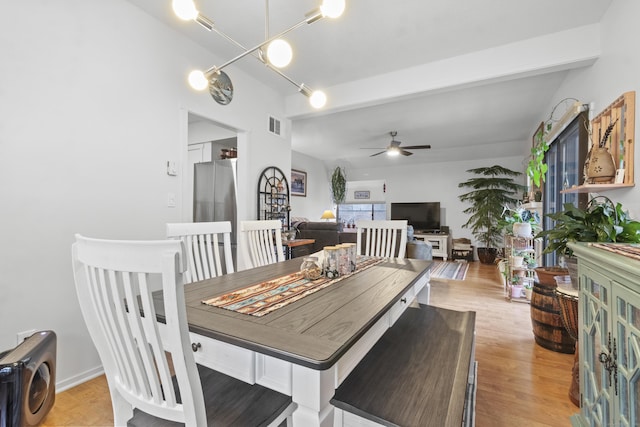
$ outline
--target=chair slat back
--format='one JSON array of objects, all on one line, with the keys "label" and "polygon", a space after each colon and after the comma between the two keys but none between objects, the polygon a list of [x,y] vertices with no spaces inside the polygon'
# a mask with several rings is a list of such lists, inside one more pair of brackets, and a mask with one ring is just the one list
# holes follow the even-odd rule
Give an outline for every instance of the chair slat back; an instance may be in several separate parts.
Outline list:
[{"label": "chair slat back", "polygon": [[[187,266],[185,283],[189,283],[203,280],[234,272],[233,259],[231,247],[231,224],[228,220],[219,222],[179,223],[167,223],[166,228],[166,237],[180,239],[184,242]],[[221,242],[223,251],[221,254],[220,247]]]},{"label": "chair slat back", "polygon": [[[207,425],[201,384],[193,355],[190,349],[183,286],[182,243],[178,240],[154,241],[119,241],[92,239],[77,235],[72,248],[73,269],[77,293],[83,316],[102,361],[108,381],[113,402],[115,425],[125,425],[132,414],[131,405],[157,417],[183,423],[189,426]],[[152,292],[154,279],[162,282],[163,298],[166,320],[166,331],[161,335],[157,321]],[[178,403],[170,366],[174,369],[182,404]],[[168,362],[167,353],[171,356],[172,363]]]},{"label": "chair slat back", "polygon": [[264,221],[240,221],[240,231],[242,239],[241,243],[243,252],[250,268],[266,265],[282,261],[285,261],[281,235],[282,229],[282,223],[278,220],[268,220]]},{"label": "chair slat back", "polygon": [[357,235],[357,250],[359,255],[376,256],[390,258],[395,257],[400,258],[404,258],[406,253],[407,231],[408,221],[404,220],[362,220],[356,221]]}]

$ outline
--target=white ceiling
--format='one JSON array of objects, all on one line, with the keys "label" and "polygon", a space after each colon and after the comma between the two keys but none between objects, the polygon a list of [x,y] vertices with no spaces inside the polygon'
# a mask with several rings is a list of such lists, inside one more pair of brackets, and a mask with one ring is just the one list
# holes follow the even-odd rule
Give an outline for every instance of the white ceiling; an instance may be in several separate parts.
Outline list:
[{"label": "white ceiling", "polygon": [[[294,86],[251,57],[243,58],[225,70],[233,80],[233,67],[239,67],[290,98],[287,109],[292,119],[292,145],[294,150],[332,163],[337,162],[355,167],[373,167],[401,163],[424,163],[522,154],[522,141],[529,140],[538,123],[544,119],[556,91],[570,69],[587,66],[597,58],[573,56],[549,39],[549,49],[570,58],[560,66],[561,58],[540,66],[532,60],[517,72],[508,69],[510,58],[504,54],[499,63],[506,65],[503,74],[487,52],[520,43],[525,49],[527,40],[599,22],[612,0],[539,0],[535,1],[471,0],[452,2],[429,0],[404,0],[395,2],[370,0],[348,0],[345,14],[337,20],[326,19],[297,29],[285,36],[294,48],[294,62],[282,71],[298,83],[304,83],[313,88],[325,88],[330,102],[323,112],[310,114],[290,105],[300,97]],[[218,28],[246,47],[254,47],[265,38],[265,0],[195,0],[200,12],[213,20]],[[182,22],[173,16],[170,1],[146,0],[129,1],[206,47],[225,61],[242,52],[217,34],[208,32],[194,22]],[[426,90],[424,85],[451,77],[451,69],[443,65],[440,76],[429,72],[427,81],[414,80],[416,94],[393,94],[394,86],[404,86],[402,70],[446,64],[476,54],[478,69],[491,69],[494,77],[446,84]],[[274,34],[303,19],[305,13],[316,8],[320,0],[270,0],[270,35]],[[389,131],[397,131],[403,146],[431,144],[432,150],[418,150],[410,157],[390,158],[384,156],[368,157],[377,151],[362,148],[385,148],[391,139]],[[361,98],[350,96],[346,96],[357,89]],[[202,63],[202,69],[220,64]],[[530,57],[546,53],[534,51]],[[386,94],[376,99],[378,91]]]}]

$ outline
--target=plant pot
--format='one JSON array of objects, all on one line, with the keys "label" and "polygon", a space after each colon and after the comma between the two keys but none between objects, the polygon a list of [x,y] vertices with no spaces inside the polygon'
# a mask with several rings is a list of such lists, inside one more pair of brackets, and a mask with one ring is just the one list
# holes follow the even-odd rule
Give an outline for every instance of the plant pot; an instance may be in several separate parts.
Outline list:
[{"label": "plant pot", "polygon": [[521,268],[523,265],[524,261],[524,257],[522,256],[516,256],[514,255],[510,257],[510,260],[512,268]]},{"label": "plant pot", "polygon": [[513,226],[513,232],[515,236],[522,237],[527,237],[527,238],[532,236],[532,227],[530,223],[514,223]]},{"label": "plant pot", "polygon": [[511,297],[514,298],[521,298],[523,293],[523,289],[524,289],[522,285],[513,285],[511,288]]},{"label": "plant pot", "polygon": [[494,264],[497,256],[497,248],[490,248],[479,247],[477,250],[478,257],[480,262],[484,264]]},{"label": "plant pot", "polygon": [[533,288],[526,288],[525,286],[524,291],[526,299],[530,301],[532,297]]},{"label": "plant pot", "polygon": [[565,268],[559,267],[540,267],[535,269],[536,274],[538,278],[538,283],[542,285],[551,286],[556,286],[555,276],[564,276],[569,275],[569,270]]}]

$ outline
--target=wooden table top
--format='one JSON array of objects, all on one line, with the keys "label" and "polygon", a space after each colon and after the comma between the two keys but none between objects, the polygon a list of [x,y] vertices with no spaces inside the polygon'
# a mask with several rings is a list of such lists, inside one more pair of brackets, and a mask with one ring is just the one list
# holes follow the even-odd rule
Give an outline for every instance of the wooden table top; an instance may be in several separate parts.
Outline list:
[{"label": "wooden table top", "polygon": [[262,317],[257,317],[203,304],[202,301],[267,280],[279,277],[299,270],[302,259],[293,259],[287,261],[234,273],[203,281],[185,285],[185,296],[189,325],[192,332],[315,369],[321,370],[330,368],[430,267],[431,261],[411,259],[391,259],[342,280],[324,289]]},{"label": "wooden table top", "polygon": [[289,240],[285,241],[285,240],[282,241],[283,245],[290,247],[295,247],[312,244],[315,243],[315,239],[295,239],[293,240]]}]

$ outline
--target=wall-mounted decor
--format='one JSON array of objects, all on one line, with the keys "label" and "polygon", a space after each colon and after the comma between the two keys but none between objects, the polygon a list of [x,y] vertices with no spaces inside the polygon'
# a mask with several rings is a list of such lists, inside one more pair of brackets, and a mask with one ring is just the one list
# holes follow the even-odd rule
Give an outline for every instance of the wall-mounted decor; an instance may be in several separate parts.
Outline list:
[{"label": "wall-mounted decor", "polygon": [[307,173],[302,171],[291,169],[291,196],[301,196],[306,197],[307,189]]},{"label": "wall-mounted decor", "polygon": [[354,199],[362,200],[366,200],[370,199],[370,191],[354,191]]}]

